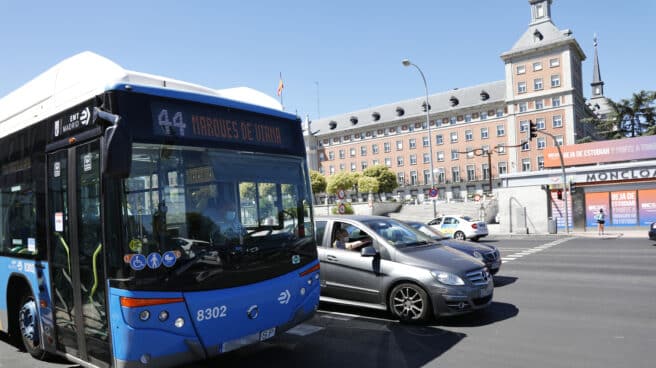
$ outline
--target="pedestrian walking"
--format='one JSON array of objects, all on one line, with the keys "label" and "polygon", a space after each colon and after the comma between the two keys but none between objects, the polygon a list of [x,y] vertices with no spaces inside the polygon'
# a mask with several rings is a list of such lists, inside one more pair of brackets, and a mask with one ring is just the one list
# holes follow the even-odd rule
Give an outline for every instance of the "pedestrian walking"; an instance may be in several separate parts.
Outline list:
[{"label": "pedestrian walking", "polygon": [[598,235],[604,235],[605,217],[605,216],[604,212],[602,208],[600,208],[598,213],[595,215],[595,219],[597,223],[598,227]]}]

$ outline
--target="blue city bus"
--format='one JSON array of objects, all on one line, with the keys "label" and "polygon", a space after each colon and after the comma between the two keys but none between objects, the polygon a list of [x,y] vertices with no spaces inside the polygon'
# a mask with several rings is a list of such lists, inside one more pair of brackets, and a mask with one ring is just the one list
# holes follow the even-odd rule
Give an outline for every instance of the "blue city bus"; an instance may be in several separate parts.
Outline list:
[{"label": "blue city bus", "polygon": [[87,367],[159,367],[180,366],[274,337],[312,317],[319,303],[319,270],[313,224],[310,185],[300,120],[278,107],[275,100],[251,89],[216,90],[151,75],[127,71],[105,58],[86,52],[67,59],[0,101],[0,328],[38,360],[56,354]]}]

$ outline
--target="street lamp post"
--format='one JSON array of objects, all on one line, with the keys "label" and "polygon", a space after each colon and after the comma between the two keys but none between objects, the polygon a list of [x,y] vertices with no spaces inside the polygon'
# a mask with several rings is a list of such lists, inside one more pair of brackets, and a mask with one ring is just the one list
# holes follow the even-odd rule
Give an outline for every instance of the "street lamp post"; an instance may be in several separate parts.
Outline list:
[{"label": "street lamp post", "polygon": [[[430,167],[431,191],[435,189],[434,172],[433,157],[432,138],[431,127],[429,117],[429,111],[430,107],[428,97],[428,93],[427,82],[423,72],[417,65],[411,62],[407,59],[403,59],[402,64],[407,67],[408,66],[414,66],[419,72],[422,78],[425,88],[425,103],[426,119],[426,123],[428,127],[429,141],[429,145],[430,159],[429,161]],[[436,201],[434,197],[432,198],[433,206],[433,218],[437,218]]]}]

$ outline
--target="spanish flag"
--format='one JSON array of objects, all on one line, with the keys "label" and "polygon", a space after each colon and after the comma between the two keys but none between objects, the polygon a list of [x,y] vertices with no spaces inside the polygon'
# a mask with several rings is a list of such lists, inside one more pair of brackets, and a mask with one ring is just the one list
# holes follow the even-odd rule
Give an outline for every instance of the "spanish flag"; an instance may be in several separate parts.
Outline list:
[{"label": "spanish flag", "polygon": [[280,72],[280,77],[278,86],[277,91],[277,95],[280,96],[281,96],[283,91],[284,85],[282,78],[282,76]]}]

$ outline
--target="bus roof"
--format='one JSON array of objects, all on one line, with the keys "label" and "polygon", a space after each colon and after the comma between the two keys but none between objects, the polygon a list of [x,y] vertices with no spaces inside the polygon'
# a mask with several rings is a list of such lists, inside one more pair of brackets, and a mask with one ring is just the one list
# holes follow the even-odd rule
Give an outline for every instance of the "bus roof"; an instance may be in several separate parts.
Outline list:
[{"label": "bus roof", "polygon": [[282,111],[282,105],[272,97],[261,92],[247,87],[241,87],[218,90],[170,78],[144,73],[126,70],[114,62],[93,52],[85,51],[62,61],[19,88],[0,99],[0,137],[8,135],[66,109],[72,107],[108,90],[115,88],[119,84],[127,84],[172,90],[222,98]]}]

